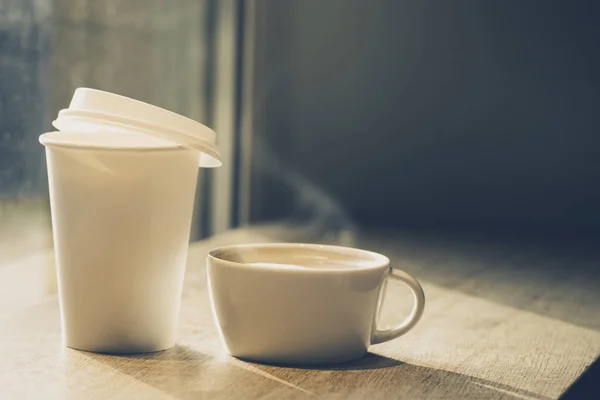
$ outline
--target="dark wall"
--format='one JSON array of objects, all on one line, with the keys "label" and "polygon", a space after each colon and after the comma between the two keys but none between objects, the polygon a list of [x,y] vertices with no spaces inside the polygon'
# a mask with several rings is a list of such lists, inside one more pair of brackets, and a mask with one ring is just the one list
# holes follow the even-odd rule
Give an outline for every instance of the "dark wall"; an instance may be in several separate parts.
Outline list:
[{"label": "dark wall", "polygon": [[[600,10],[596,2],[532,1],[410,1],[313,0],[293,1],[271,0],[265,24],[270,28],[265,44],[268,92],[265,108],[265,130],[256,133],[290,169],[295,170],[338,199],[354,218],[363,223],[382,225],[421,225],[458,224],[473,225],[600,226],[600,19]],[[255,188],[265,205],[265,193],[277,193],[276,185],[271,182]]]}]

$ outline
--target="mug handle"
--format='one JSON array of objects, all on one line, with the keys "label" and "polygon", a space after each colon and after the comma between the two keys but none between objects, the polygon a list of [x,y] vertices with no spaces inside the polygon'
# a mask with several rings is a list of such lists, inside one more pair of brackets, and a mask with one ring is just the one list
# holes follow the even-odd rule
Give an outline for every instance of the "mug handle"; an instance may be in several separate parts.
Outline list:
[{"label": "mug handle", "polygon": [[[392,279],[400,281],[407,285],[413,293],[414,297],[414,304],[411,314],[402,322],[393,328],[386,330],[378,330],[376,326],[376,320],[374,324],[373,332],[371,336],[371,344],[377,344],[394,339],[410,331],[419,321],[423,313],[425,305],[425,296],[422,287],[416,279],[404,271],[394,269],[390,267],[389,274],[383,285],[387,285],[387,279]],[[377,311],[375,315],[379,315],[384,300],[385,286],[382,290]]]}]

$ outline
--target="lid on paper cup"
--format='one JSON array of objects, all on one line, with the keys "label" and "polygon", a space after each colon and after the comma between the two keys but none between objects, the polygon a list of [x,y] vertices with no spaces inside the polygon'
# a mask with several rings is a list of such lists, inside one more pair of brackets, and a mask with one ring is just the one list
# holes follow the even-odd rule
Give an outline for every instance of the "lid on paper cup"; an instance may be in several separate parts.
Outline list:
[{"label": "lid on paper cup", "polygon": [[77,88],[68,108],[60,111],[57,118],[52,124],[60,131],[70,131],[74,130],[95,131],[99,129],[118,130],[129,129],[147,134],[176,143],[182,146],[195,149],[201,153],[200,160],[200,167],[217,167],[221,166],[220,154],[216,145],[216,135],[213,130],[200,123],[175,113],[150,104],[108,92],[86,88]]}]

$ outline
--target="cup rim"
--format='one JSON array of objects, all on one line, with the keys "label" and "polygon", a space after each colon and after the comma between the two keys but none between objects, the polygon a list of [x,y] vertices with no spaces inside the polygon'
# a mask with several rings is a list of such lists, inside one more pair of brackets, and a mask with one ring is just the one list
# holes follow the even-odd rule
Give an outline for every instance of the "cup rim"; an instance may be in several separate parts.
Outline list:
[{"label": "cup rim", "polygon": [[[309,243],[249,243],[245,244],[239,244],[222,246],[211,249],[207,254],[207,258],[226,265],[232,267],[247,269],[267,271],[291,274],[307,274],[330,273],[346,273],[373,270],[390,267],[390,259],[385,255],[371,251],[358,248],[344,246]],[[245,249],[251,248],[260,249],[267,249],[272,248],[279,249],[288,247],[291,248],[299,248],[352,255],[353,254],[363,257],[356,257],[373,262],[368,265],[363,265],[344,268],[307,268],[295,269],[279,268],[275,266],[267,265],[252,265],[247,263],[232,261],[219,257],[218,253],[240,248]]]},{"label": "cup rim", "polygon": [[107,144],[103,145],[91,142],[78,142],[73,140],[69,140],[70,135],[90,135],[89,133],[79,132],[66,132],[52,131],[43,133],[39,137],[39,142],[46,147],[70,148],[75,149],[107,151],[132,151],[137,152],[160,151],[173,151],[192,150],[175,143],[168,143],[140,145],[129,145]]}]

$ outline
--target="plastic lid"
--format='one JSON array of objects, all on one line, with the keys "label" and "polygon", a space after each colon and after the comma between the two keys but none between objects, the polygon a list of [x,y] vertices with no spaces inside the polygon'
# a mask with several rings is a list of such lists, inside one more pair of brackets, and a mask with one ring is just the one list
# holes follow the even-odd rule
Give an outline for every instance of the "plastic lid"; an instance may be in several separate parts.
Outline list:
[{"label": "plastic lid", "polygon": [[202,124],[178,114],[143,102],[108,92],[86,88],[76,89],[68,109],[64,109],[60,111],[56,120],[51,124],[59,130],[64,131],[96,131],[101,128],[113,131],[118,130],[134,130],[176,143],[182,146],[195,149],[201,153],[200,162],[200,167],[216,167],[221,166],[220,154],[216,145],[216,135],[214,131]]}]

